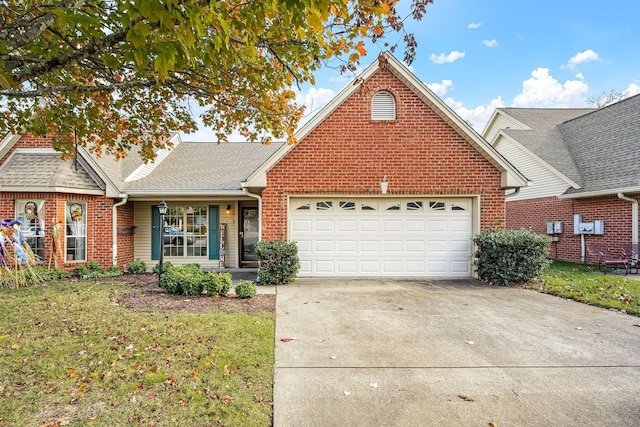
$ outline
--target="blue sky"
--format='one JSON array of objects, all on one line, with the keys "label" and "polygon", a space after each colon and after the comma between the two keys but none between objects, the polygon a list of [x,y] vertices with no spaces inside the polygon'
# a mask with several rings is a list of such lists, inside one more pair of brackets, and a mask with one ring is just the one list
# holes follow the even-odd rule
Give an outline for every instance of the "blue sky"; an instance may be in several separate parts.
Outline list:
[{"label": "blue sky", "polygon": [[[640,2],[629,0],[611,0],[607,2],[591,0],[540,0],[536,1],[508,0],[435,0],[427,9],[427,15],[420,21],[406,21],[407,31],[415,34],[418,42],[417,57],[409,69],[464,119],[468,121],[480,132],[496,107],[590,107],[586,99],[614,89],[629,95],[640,93]],[[308,112],[317,111],[355,77],[339,75],[334,69],[324,69],[316,74],[316,86],[302,86],[298,99],[308,106]],[[214,141],[214,136],[203,127],[198,133],[182,136],[185,141]],[[361,63],[363,69],[375,60],[382,48],[368,44],[368,53]],[[410,0],[400,0],[399,8],[407,8]],[[401,60],[403,55],[400,49],[394,54]]]}]

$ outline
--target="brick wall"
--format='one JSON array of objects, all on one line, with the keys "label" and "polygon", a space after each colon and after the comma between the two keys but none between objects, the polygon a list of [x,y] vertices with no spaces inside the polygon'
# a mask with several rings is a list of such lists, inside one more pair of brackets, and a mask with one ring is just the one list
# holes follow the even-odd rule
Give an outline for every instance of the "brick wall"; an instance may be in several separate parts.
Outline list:
[{"label": "brick wall", "polygon": [[[601,197],[578,199],[560,199],[552,197],[507,202],[507,227],[517,229],[523,228],[530,229],[537,233],[546,234],[546,222],[563,221],[563,233],[558,235],[558,241],[551,244],[549,257],[556,259],[577,262],[581,262],[582,247],[580,235],[573,235],[573,214],[582,214],[583,222],[591,222],[597,220],[605,220],[605,234],[585,236],[587,240],[596,242],[601,241],[607,243],[612,250],[618,250],[621,243],[630,243],[632,239],[632,226],[631,203],[620,199],[614,195]],[[640,200],[640,194],[632,194],[627,196]]]},{"label": "brick wall", "polygon": [[[65,225],[65,210],[67,201],[78,201],[87,203],[87,261],[95,260],[105,267],[111,266],[113,261],[112,234],[112,210],[113,204],[118,201],[102,196],[96,196],[60,193],[7,193],[0,192],[0,218],[13,218],[15,214],[15,200],[45,200],[45,264],[48,265],[52,250],[52,240],[51,233],[55,218]],[[132,201],[118,208],[118,264],[120,268],[133,261],[133,227],[134,223]],[[3,158],[3,163],[16,148],[52,148],[52,141],[50,137],[37,137],[28,134],[22,137]],[[64,255],[65,230],[63,225],[60,241],[62,245],[58,253],[57,259],[59,268],[71,270],[78,264],[73,262],[66,262]]]},{"label": "brick wall", "polygon": [[[504,225],[505,212],[503,191],[500,187],[500,173],[416,95],[387,70],[380,70],[371,78],[267,173],[267,187],[263,193],[263,239],[287,239],[287,195],[323,194],[380,195],[379,182],[385,175],[389,184],[388,195],[481,195],[481,228]],[[372,96],[379,90],[388,90],[396,98],[397,120],[381,122],[371,120],[370,104]]]}]

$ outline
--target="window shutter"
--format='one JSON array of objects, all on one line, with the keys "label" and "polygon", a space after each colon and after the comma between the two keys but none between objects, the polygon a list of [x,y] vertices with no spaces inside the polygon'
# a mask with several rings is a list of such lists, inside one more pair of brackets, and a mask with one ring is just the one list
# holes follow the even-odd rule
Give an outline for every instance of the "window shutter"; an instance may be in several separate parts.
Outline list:
[{"label": "window shutter", "polygon": [[371,109],[372,113],[372,120],[396,120],[396,109],[395,100],[393,96],[389,92],[385,91],[379,91],[373,96]]}]

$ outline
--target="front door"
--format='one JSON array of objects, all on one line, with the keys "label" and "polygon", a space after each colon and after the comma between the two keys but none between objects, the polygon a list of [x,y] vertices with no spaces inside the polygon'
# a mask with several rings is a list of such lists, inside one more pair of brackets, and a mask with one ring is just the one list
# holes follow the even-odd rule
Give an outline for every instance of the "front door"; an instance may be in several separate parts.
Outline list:
[{"label": "front door", "polygon": [[255,250],[255,246],[259,239],[259,222],[258,207],[241,207],[241,225],[240,236],[241,258],[241,265],[244,267],[257,267],[257,258]]}]

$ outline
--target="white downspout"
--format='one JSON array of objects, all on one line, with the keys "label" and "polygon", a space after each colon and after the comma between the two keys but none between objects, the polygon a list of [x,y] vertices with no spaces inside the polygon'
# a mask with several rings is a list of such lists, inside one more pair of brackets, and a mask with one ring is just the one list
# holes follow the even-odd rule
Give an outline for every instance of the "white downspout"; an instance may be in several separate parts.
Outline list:
[{"label": "white downspout", "polygon": [[618,198],[632,203],[632,236],[631,243],[638,243],[638,200],[626,196],[622,193],[617,193]]},{"label": "white downspout", "polygon": [[123,199],[119,202],[115,203],[112,207],[112,252],[113,256],[112,263],[113,265],[117,265],[118,248],[117,241],[117,223],[118,225],[117,216],[117,208],[127,203],[128,199],[128,194],[122,194],[119,196]]}]

